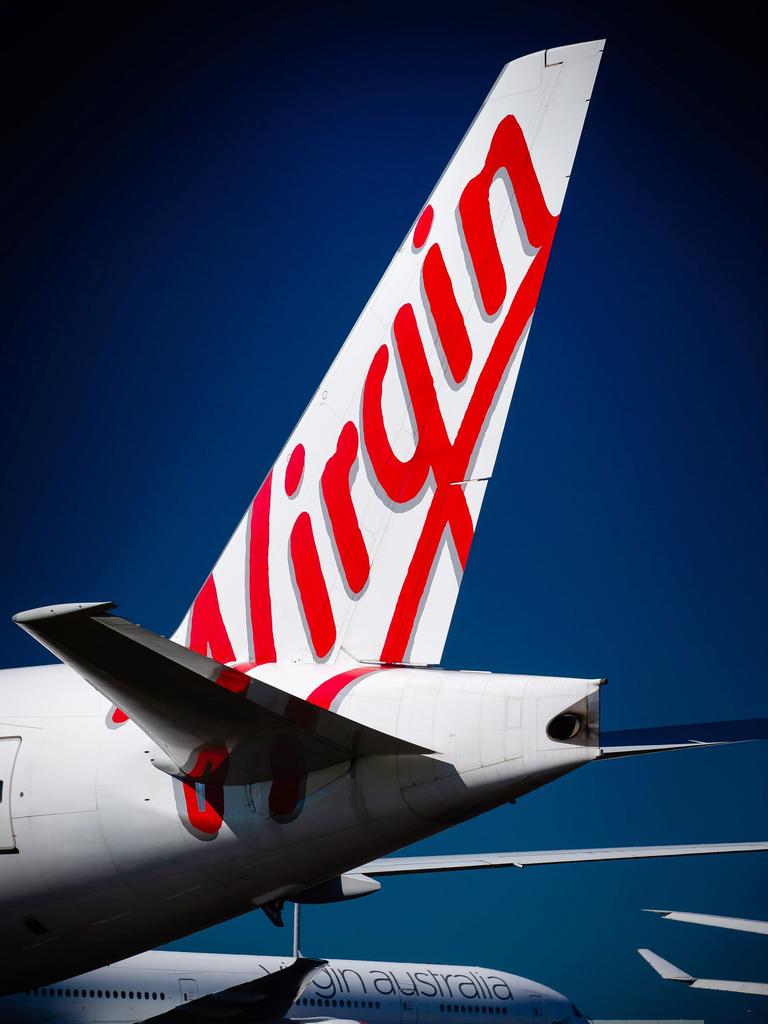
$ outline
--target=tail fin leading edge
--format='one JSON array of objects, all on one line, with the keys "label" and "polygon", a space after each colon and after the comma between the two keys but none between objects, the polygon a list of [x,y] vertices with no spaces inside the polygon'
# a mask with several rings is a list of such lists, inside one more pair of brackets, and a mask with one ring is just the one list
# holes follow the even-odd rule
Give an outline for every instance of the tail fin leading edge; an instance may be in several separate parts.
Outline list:
[{"label": "tail fin leading edge", "polygon": [[487,485],[492,472],[604,43],[599,41],[536,53],[507,64],[258,493],[172,639],[223,662],[253,665],[274,661],[332,662],[347,661],[439,663]]}]

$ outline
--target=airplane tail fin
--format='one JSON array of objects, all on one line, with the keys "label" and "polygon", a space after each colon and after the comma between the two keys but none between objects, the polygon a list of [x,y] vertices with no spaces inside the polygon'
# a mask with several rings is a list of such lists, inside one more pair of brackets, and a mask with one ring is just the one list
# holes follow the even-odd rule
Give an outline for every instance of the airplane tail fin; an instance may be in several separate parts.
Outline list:
[{"label": "airplane tail fin", "polygon": [[602,52],[603,40],[534,53],[506,66],[222,554],[172,639],[225,663],[360,661],[421,664],[439,663],[485,492],[492,471]]}]

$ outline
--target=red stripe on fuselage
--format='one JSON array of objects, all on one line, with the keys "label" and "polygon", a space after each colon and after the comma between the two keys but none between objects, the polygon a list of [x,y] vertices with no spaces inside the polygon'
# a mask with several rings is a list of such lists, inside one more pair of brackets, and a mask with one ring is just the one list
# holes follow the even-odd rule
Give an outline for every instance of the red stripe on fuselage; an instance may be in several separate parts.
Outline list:
[{"label": "red stripe on fuselage", "polygon": [[321,684],[310,693],[306,700],[313,705],[330,710],[332,703],[349,684],[366,675],[380,670],[381,666],[375,665],[351,669],[332,677]]}]

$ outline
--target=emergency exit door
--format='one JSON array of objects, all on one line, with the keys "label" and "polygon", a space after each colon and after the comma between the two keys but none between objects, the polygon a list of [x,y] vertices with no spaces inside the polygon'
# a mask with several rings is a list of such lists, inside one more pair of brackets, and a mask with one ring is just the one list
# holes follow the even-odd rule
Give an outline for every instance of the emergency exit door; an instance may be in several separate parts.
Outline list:
[{"label": "emergency exit door", "polygon": [[401,1024],[418,1024],[419,1017],[418,1008],[418,1004],[415,999],[407,998],[401,999]]},{"label": "emergency exit door", "polygon": [[198,986],[195,979],[184,978],[180,978],[179,983],[181,999],[183,1003],[190,1002],[197,1000],[199,996]]},{"label": "emergency exit door", "polygon": [[530,999],[532,1018],[533,1024],[548,1024],[548,1020],[547,1005],[541,996],[530,994]]},{"label": "emergency exit door", "polygon": [[13,770],[21,740],[19,737],[0,737],[0,852],[13,852],[16,848],[11,809],[12,782]]}]

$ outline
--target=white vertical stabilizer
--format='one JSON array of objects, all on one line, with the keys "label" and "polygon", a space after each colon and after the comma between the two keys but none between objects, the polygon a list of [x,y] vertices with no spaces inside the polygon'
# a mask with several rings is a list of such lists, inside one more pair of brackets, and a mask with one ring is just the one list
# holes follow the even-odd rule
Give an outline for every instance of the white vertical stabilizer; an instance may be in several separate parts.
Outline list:
[{"label": "white vertical stabilizer", "polygon": [[507,65],[437,184],[173,639],[225,662],[257,664],[274,661],[439,663],[488,481],[491,476],[603,47],[599,41],[535,53]]}]

